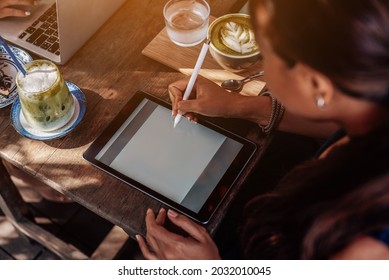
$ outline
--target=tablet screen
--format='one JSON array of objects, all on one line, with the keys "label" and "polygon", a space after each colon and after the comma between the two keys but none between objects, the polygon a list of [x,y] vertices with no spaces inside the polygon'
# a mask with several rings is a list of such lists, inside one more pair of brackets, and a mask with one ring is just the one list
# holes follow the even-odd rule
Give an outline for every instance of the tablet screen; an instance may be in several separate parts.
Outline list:
[{"label": "tablet screen", "polygon": [[152,194],[158,194],[158,200],[162,197],[177,204],[193,213],[199,213],[227,173],[245,146],[243,142],[226,134],[204,125],[190,122],[186,118],[182,118],[179,124],[174,129],[171,109],[161,105],[159,101],[148,98],[142,98],[132,109],[125,118],[121,118],[120,124],[106,142],[102,144],[98,151],[94,156],[94,160],[124,176],[122,178],[129,178],[150,190]]}]

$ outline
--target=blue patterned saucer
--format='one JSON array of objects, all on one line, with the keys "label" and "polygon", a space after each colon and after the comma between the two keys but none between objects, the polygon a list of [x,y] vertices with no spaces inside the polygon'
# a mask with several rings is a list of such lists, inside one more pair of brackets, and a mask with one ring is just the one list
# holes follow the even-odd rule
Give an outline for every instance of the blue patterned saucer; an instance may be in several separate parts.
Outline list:
[{"label": "blue patterned saucer", "polygon": [[[0,109],[11,104],[17,99],[17,90],[15,80],[16,75],[18,71],[17,67],[12,59],[6,51],[4,47],[0,45],[0,105]],[[32,61],[32,57],[26,52],[14,46],[10,46],[14,54],[21,64],[25,64]],[[8,94],[8,97],[4,96]]]},{"label": "blue patterned saucer", "polygon": [[56,130],[52,131],[41,131],[34,128],[29,125],[26,121],[21,111],[20,99],[16,99],[12,106],[10,115],[12,124],[18,133],[28,138],[36,140],[49,140],[62,137],[69,133],[80,123],[84,116],[86,111],[86,100],[84,94],[79,87],[70,82],[66,81],[68,87],[71,94],[73,95],[75,107],[73,115],[69,122],[62,127]]}]

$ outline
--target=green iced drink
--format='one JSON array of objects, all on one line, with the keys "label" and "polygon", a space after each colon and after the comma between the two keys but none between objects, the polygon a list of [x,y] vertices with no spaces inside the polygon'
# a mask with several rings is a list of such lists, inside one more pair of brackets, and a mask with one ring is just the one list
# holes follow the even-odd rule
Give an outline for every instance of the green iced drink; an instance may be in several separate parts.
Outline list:
[{"label": "green iced drink", "polygon": [[36,60],[24,65],[28,75],[24,76],[22,73],[18,73],[16,81],[22,112],[27,122],[34,128],[38,130],[45,131],[55,130],[65,125],[70,119],[74,112],[74,101],[65,82],[56,65],[50,61],[44,60]]}]

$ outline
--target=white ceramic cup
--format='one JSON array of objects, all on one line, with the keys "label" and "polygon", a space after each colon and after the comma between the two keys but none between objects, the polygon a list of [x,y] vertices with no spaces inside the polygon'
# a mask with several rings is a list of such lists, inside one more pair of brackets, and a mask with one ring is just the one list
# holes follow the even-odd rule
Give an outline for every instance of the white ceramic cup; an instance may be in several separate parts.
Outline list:
[{"label": "white ceramic cup", "polygon": [[210,45],[210,53],[217,63],[223,68],[232,72],[239,72],[250,68],[260,60],[260,51],[255,41],[254,31],[253,30],[250,23],[250,16],[246,14],[237,13],[235,14],[227,14],[214,20],[209,27],[207,37],[211,40]]}]

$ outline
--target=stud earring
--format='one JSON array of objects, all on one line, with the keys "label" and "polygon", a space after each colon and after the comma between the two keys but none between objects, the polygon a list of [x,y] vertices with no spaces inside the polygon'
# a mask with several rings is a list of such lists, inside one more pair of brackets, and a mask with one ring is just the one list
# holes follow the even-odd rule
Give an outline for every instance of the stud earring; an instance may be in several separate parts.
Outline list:
[{"label": "stud earring", "polygon": [[316,104],[318,108],[323,109],[325,106],[325,101],[323,97],[321,96],[320,96],[316,98]]}]

